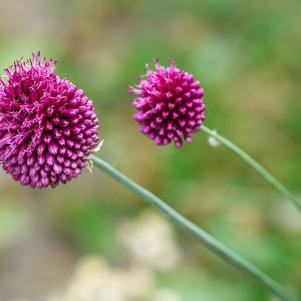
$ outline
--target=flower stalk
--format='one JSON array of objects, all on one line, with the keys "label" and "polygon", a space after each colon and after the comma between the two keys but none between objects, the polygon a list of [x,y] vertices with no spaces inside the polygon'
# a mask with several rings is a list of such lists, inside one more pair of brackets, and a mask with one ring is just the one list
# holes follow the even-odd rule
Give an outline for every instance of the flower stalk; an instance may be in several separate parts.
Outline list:
[{"label": "flower stalk", "polygon": [[219,142],[225,146],[237,155],[255,170],[263,177],[279,192],[287,199],[291,201],[295,206],[301,214],[301,205],[295,196],[268,171],[260,164],[255,160],[247,153],[224,137],[219,134],[214,130],[209,129],[203,124],[201,128],[208,136],[215,138]]},{"label": "flower stalk", "polygon": [[157,208],[182,228],[191,234],[206,247],[242,272],[254,278],[258,282],[272,293],[279,297],[283,301],[295,301],[295,299],[289,296],[287,292],[275,281],[251,263],[246,260],[224,245],[202,229],[187,219],[155,195],[130,179],[105,161],[95,156],[93,156],[94,165],[123,185],[131,190],[151,205]]}]

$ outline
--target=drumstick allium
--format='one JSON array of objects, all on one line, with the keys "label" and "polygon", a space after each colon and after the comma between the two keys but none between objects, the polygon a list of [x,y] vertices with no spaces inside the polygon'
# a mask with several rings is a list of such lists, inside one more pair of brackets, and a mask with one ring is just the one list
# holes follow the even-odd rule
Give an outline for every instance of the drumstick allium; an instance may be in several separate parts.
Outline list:
[{"label": "drumstick allium", "polygon": [[67,79],[62,79],[55,74],[56,60],[41,58],[40,53],[32,55],[30,59],[17,61],[10,67],[5,70],[7,80],[0,80],[0,161],[3,165],[4,170],[23,185],[30,185],[34,188],[46,187],[50,185],[55,188],[60,182],[65,183],[80,174],[86,166],[92,151],[97,145],[99,140],[98,132],[99,124],[92,101],[85,96],[83,91],[79,89]]},{"label": "drumstick allium", "polygon": [[177,68],[174,63],[170,63],[168,67],[163,67],[157,62],[155,65],[155,70],[148,70],[145,76],[139,80],[137,87],[130,86],[130,92],[137,95],[133,102],[137,110],[134,118],[140,125],[140,131],[152,139],[159,145],[164,145],[168,144],[173,140],[176,147],[181,147],[184,140],[189,143],[193,140],[191,137],[193,133],[198,132],[205,118],[204,112],[206,107],[203,101],[203,97],[204,91],[201,87],[199,81],[195,80],[192,75]]},{"label": "drumstick allium", "polygon": [[[38,54],[32,54],[32,59],[16,61],[14,65],[6,69],[6,80],[0,80],[0,161],[3,165],[4,170],[23,185],[29,185],[34,188],[55,187],[61,182],[65,183],[78,175],[90,162],[121,184],[133,191],[138,196],[161,211],[182,228],[192,235],[207,248],[246,274],[254,278],[262,285],[284,301],[294,301],[280,285],[255,266],[225,246],[209,234],[186,218],[152,193],[127,177],[104,160],[91,155],[100,147],[98,133],[99,123],[94,110],[93,102],[86,97],[83,92],[68,80],[59,78],[55,73],[55,60],[43,58]],[[205,106],[203,102],[203,90],[193,76],[178,69],[172,62],[166,69],[157,62],[155,71],[148,71],[145,79],[141,79],[137,88],[131,87],[131,92],[138,95],[133,104],[139,109],[134,118],[141,124],[141,130],[160,145],[168,144],[173,140],[177,148],[181,146],[183,139],[190,143],[192,133],[198,131],[203,123]],[[298,201],[269,173],[246,153],[228,140],[203,125],[203,131],[228,147],[242,158],[262,175],[281,192],[298,205]]]}]

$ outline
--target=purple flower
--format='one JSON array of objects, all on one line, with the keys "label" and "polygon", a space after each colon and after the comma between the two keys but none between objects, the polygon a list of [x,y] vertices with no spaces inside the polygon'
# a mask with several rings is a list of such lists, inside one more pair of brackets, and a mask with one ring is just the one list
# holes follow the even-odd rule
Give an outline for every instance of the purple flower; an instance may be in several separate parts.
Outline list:
[{"label": "purple flower", "polygon": [[83,92],[68,80],[59,78],[55,73],[56,61],[42,59],[40,53],[32,55],[32,59],[16,61],[12,67],[5,69],[7,81],[0,80],[0,161],[3,165],[4,170],[23,185],[30,185],[34,188],[46,187],[50,185],[55,188],[60,182],[65,183],[80,174],[87,164],[93,150],[97,145],[99,138],[98,133],[99,123],[94,110],[93,102],[86,97]]},{"label": "purple flower", "polygon": [[204,90],[200,86],[199,81],[195,80],[192,75],[177,68],[174,63],[170,63],[168,67],[163,67],[158,62],[154,65],[156,70],[148,70],[143,78],[140,79],[137,87],[130,87],[130,92],[137,95],[133,102],[138,112],[134,115],[134,119],[140,124],[140,131],[152,139],[159,145],[164,145],[168,144],[173,140],[176,147],[181,147],[184,140],[190,143],[192,134],[199,130],[205,118],[204,112],[206,107],[203,101]]}]

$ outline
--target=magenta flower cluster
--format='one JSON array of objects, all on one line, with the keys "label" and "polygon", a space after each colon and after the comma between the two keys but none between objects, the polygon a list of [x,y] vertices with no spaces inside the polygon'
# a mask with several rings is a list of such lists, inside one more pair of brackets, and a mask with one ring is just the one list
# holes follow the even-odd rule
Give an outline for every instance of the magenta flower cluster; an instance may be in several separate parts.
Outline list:
[{"label": "magenta flower cluster", "polygon": [[[26,60],[21,59],[5,70],[5,78],[0,80],[0,161],[4,170],[23,185],[29,185],[34,188],[55,187],[60,183],[65,183],[78,176],[92,158],[91,154],[95,151],[99,141],[99,123],[94,108],[93,102],[86,97],[83,91],[77,87],[66,78],[62,79],[55,74],[56,61],[44,58],[39,53]],[[192,134],[199,130],[205,118],[204,112],[206,107],[202,100],[204,92],[199,83],[192,75],[177,68],[174,63],[170,63],[168,67],[163,67],[157,62],[154,70],[148,70],[145,76],[139,80],[137,87],[130,86],[130,92],[136,95],[133,103],[137,110],[134,118],[140,125],[140,131],[152,139],[159,145],[166,145],[173,141],[176,147],[181,147],[184,140],[190,143],[192,139]]]},{"label": "magenta flower cluster", "polygon": [[130,87],[130,92],[137,95],[133,102],[137,110],[134,118],[140,125],[140,131],[152,139],[159,145],[164,145],[169,144],[173,140],[176,147],[181,147],[183,140],[190,143],[192,134],[199,130],[205,118],[204,112],[206,107],[203,101],[204,90],[200,87],[200,83],[190,74],[179,69],[172,63],[166,68],[157,63],[155,63],[155,70],[148,70],[145,76],[139,82],[137,87]]},{"label": "magenta flower cluster", "polygon": [[93,150],[97,146],[99,139],[98,132],[99,124],[92,101],[87,98],[84,93],[68,80],[59,78],[55,73],[55,60],[42,59],[39,53],[33,55],[28,61],[20,60],[6,70],[6,79],[0,81],[0,161],[3,165],[4,170],[23,185],[30,185],[34,188],[46,187],[50,185],[56,187],[60,182],[65,183],[80,174],[87,164]]}]

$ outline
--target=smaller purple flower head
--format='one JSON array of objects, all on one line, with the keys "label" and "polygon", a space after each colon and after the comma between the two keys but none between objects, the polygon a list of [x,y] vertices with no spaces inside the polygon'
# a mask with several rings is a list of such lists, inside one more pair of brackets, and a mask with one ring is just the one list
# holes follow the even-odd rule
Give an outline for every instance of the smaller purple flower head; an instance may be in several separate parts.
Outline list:
[{"label": "smaller purple flower head", "polygon": [[173,141],[176,147],[181,147],[184,140],[190,144],[192,140],[192,133],[198,132],[205,118],[204,112],[206,107],[203,101],[203,97],[204,91],[201,87],[199,82],[190,74],[177,68],[175,63],[171,62],[168,67],[162,67],[158,61],[155,65],[155,70],[148,70],[144,76],[139,80],[137,87],[130,86],[130,93],[137,95],[133,102],[137,110],[133,118],[140,124],[140,131],[152,139],[159,145],[166,145]]},{"label": "smaller purple flower head", "polygon": [[65,183],[80,174],[91,158],[91,154],[98,143],[99,139],[98,133],[99,123],[94,110],[93,102],[86,97],[83,92],[67,79],[62,79],[55,74],[56,60],[41,58],[40,53],[34,55],[28,60],[21,59],[5,70],[6,79],[0,81],[0,161],[3,165],[3,169],[23,185],[29,185],[34,188],[39,188],[51,186],[56,187],[60,182]]}]

